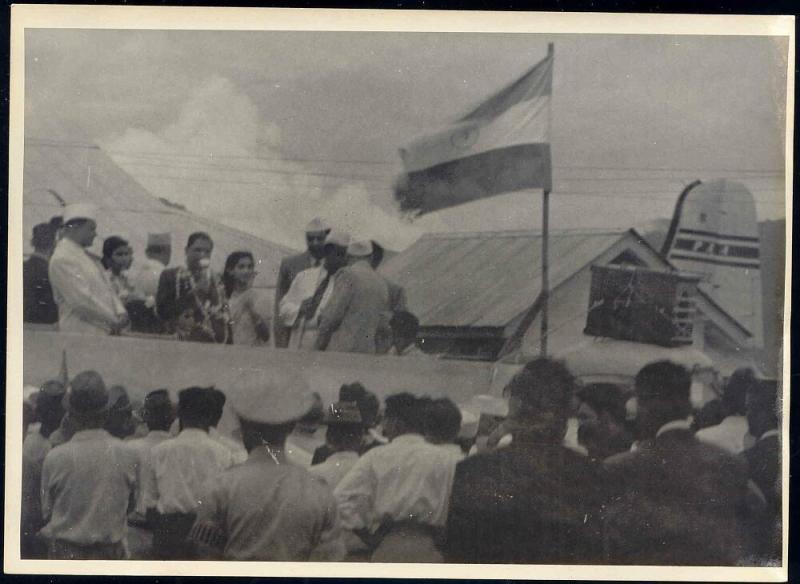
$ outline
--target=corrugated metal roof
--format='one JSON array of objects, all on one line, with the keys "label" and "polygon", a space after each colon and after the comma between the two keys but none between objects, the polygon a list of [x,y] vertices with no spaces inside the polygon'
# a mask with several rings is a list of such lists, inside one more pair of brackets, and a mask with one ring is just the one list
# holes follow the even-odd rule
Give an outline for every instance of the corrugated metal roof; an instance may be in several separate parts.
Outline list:
[{"label": "corrugated metal roof", "polygon": [[130,241],[134,250],[134,257],[143,257],[147,235],[151,232],[168,232],[172,234],[173,247],[172,266],[183,261],[183,247],[189,234],[196,231],[207,231],[216,244],[212,262],[216,270],[222,270],[227,254],[237,250],[252,250],[257,262],[259,274],[254,283],[259,288],[275,286],[280,260],[293,250],[197,215],[173,205],[168,205],[152,195],[132,177],[117,165],[98,147],[62,147],[42,141],[29,140],[25,145],[23,185],[23,215],[25,253],[32,251],[29,241],[33,226],[63,212],[57,197],[49,191],[53,191],[67,204],[78,202],[89,202],[99,206],[98,229],[99,235],[92,249],[96,254],[101,252],[103,238],[114,234],[121,235]]},{"label": "corrugated metal roof", "polygon": [[[541,286],[541,233],[532,231],[428,234],[385,264],[382,270],[386,276],[405,287],[410,310],[417,315],[422,326],[480,327],[503,327],[533,304]],[[627,233],[623,231],[584,231],[554,231],[550,236],[550,286],[554,288],[590,262]]]}]

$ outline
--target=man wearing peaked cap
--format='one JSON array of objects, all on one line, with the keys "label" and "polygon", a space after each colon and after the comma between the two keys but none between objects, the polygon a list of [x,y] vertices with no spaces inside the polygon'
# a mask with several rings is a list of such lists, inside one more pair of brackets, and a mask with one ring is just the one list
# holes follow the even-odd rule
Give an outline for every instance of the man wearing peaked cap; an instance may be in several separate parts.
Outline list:
[{"label": "man wearing peaked cap", "polygon": [[214,559],[261,561],[333,561],[343,559],[344,553],[335,502],[329,489],[322,481],[288,461],[284,453],[285,442],[296,421],[310,409],[311,403],[307,383],[298,375],[281,371],[249,371],[240,376],[232,405],[242,427],[242,437],[249,454],[247,462],[230,468],[208,484],[198,506],[196,521],[189,536],[204,558]]},{"label": "man wearing peaked cap", "polygon": [[291,326],[281,324],[280,311],[280,302],[288,292],[297,275],[308,268],[319,267],[322,263],[324,252],[324,245],[326,237],[331,231],[330,226],[322,218],[313,218],[307,226],[305,233],[307,249],[302,253],[286,257],[281,261],[275,296],[274,319],[275,326],[274,335],[276,347],[283,348],[288,347]]},{"label": "man wearing peaked cap", "polygon": [[348,265],[337,272],[330,299],[321,312],[319,318],[319,332],[314,346],[316,350],[321,350],[345,352],[376,353],[376,338],[389,310],[389,288],[384,278],[375,272],[370,264],[372,245],[368,239],[354,238],[347,247]]},{"label": "man wearing peaked cap", "polygon": [[120,332],[129,322],[127,313],[100,262],[87,251],[96,237],[97,208],[86,204],[74,204],[65,209],[62,236],[50,260],[48,272],[59,314],[59,327],[60,331],[90,334],[114,334]]},{"label": "man wearing peaked cap", "polygon": [[323,248],[324,258],[320,266],[308,268],[297,274],[288,292],[281,301],[279,311],[282,322],[287,326],[291,327],[289,348],[297,349],[313,347],[317,335],[319,314],[330,298],[337,272],[347,264],[347,247],[350,241],[350,234],[332,229],[326,236]]},{"label": "man wearing peaked cap", "polygon": [[109,408],[109,393],[101,376],[96,371],[86,371],[79,374],[72,380],[67,402],[68,411],[79,429],[69,441],[51,450],[46,456],[42,471],[42,514],[45,524],[40,533],[48,541],[48,559],[123,559],[127,556],[126,529],[128,507],[136,481],[136,454],[103,429]]}]

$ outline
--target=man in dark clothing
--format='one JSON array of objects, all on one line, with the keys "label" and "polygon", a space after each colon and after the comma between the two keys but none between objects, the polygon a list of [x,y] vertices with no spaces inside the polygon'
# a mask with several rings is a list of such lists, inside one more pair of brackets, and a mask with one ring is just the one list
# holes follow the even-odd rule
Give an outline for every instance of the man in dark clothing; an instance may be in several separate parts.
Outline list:
[{"label": "man in dark clothing", "polygon": [[506,388],[509,395],[509,423],[513,439],[509,446],[467,458],[457,465],[448,515],[444,552],[447,562],[463,563],[603,564],[601,510],[605,500],[602,467],[563,446],[574,379],[562,363],[540,357],[529,363],[514,377]]},{"label": "man in dark clothing", "polygon": [[23,265],[23,288],[24,322],[44,324],[53,324],[58,322],[58,309],[54,300],[48,272],[49,260],[53,252],[58,228],[58,220],[36,225],[33,229],[32,245],[34,249],[33,253]]},{"label": "man in dark clothing", "polygon": [[775,381],[762,381],[751,387],[747,395],[747,417],[750,434],[756,438],[756,444],[744,451],[743,456],[747,463],[750,478],[760,489],[766,500],[766,517],[763,527],[757,527],[758,533],[754,535],[759,555],[770,561],[780,560],[781,554],[782,485],[781,466],[781,441],[779,412],[778,385]]},{"label": "man in dark clothing", "polygon": [[741,461],[717,447],[700,442],[693,434],[689,422],[691,376],[685,368],[667,360],[646,365],[636,376],[637,424],[641,438],[650,441],[650,447],[614,457],[606,465],[614,492],[606,516],[607,552],[611,563],[643,565],[736,565],[748,554],[743,522],[746,513],[747,473]]},{"label": "man in dark clothing", "polygon": [[[378,422],[380,403],[379,399],[358,382],[341,385],[338,402],[354,402],[359,411],[363,433],[361,445],[357,454],[362,455],[371,449],[385,442],[378,439],[373,428]],[[326,461],[334,451],[327,444],[323,444],[314,451],[311,465],[317,465]]]},{"label": "man in dark clothing", "polygon": [[287,348],[292,328],[280,325],[279,305],[281,300],[288,292],[295,277],[304,270],[321,264],[324,253],[324,246],[326,237],[330,232],[330,228],[322,219],[314,218],[306,228],[306,234],[307,250],[301,253],[283,258],[280,264],[278,280],[276,286],[274,310],[274,332],[275,346],[279,348]]},{"label": "man in dark clothing", "polygon": [[577,394],[580,404],[577,414],[580,424],[578,431],[578,441],[581,446],[585,447],[590,457],[596,460],[601,461],[611,456],[628,451],[633,441],[633,436],[627,427],[626,414],[626,403],[629,396],[621,386],[610,383],[595,383],[584,386]]}]

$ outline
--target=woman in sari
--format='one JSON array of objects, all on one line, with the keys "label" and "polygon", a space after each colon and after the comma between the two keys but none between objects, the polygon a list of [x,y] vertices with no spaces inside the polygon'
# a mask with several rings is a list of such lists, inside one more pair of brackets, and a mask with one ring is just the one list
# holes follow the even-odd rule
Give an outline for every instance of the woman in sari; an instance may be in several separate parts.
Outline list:
[{"label": "woman in sari", "polygon": [[256,291],[253,287],[253,282],[256,275],[254,257],[250,251],[238,251],[229,255],[226,260],[223,276],[223,281],[234,344],[240,345],[257,346],[265,345],[269,341],[270,335],[270,329],[269,322],[258,309],[258,300]]}]

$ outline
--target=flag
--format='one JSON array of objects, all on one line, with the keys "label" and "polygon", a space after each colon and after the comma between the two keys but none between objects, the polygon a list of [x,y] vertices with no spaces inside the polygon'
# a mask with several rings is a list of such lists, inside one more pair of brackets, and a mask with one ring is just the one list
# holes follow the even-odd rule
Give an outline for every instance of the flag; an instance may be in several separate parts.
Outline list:
[{"label": "flag", "polygon": [[395,196],[402,211],[427,213],[503,193],[530,188],[551,189],[551,168],[549,134],[549,112],[552,86],[553,52],[551,44],[547,57],[510,85],[498,92],[446,129],[419,139],[400,151],[405,171],[395,187]]}]

